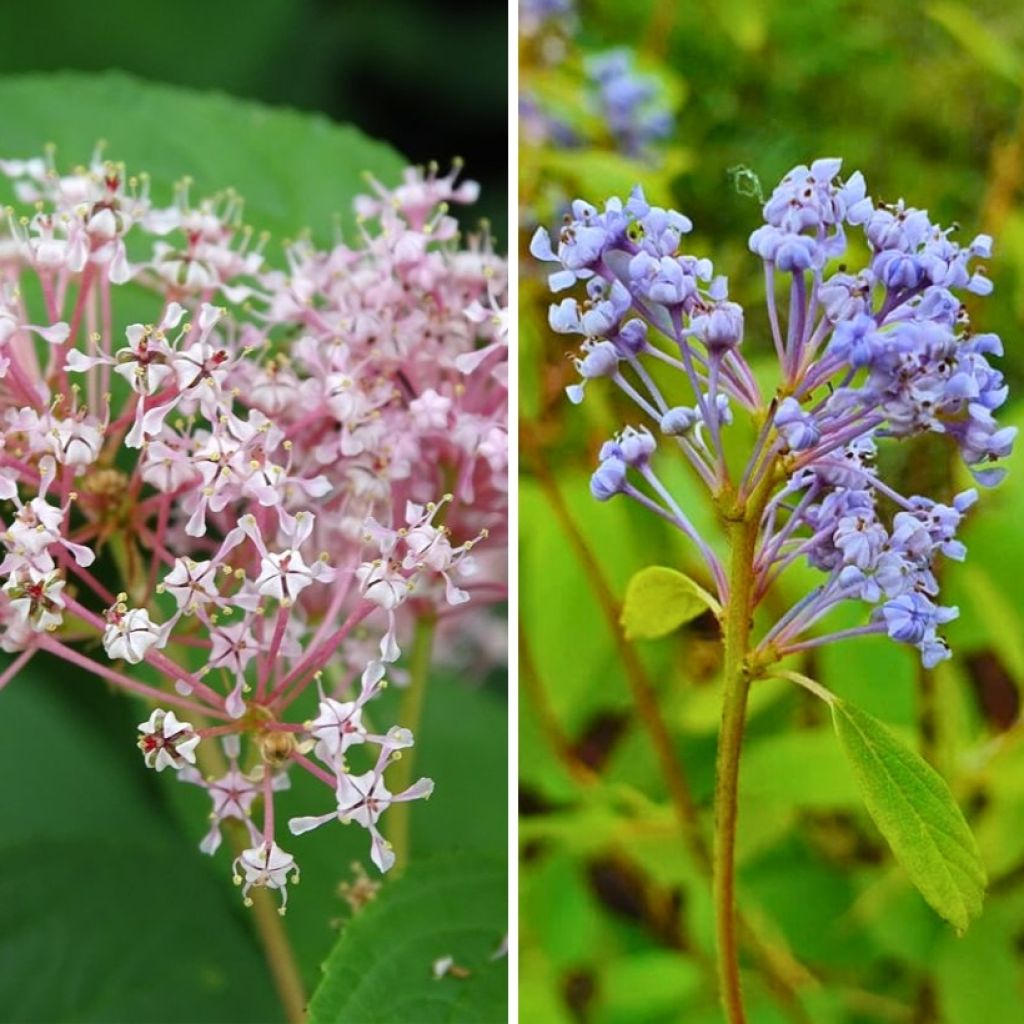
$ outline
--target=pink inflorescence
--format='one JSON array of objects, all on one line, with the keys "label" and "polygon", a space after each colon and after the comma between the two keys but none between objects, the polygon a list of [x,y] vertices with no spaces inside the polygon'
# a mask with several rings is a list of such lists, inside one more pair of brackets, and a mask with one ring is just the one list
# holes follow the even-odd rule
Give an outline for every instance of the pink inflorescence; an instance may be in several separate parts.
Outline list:
[{"label": "pink inflorescence", "polygon": [[[96,156],[90,166],[61,176],[50,158],[0,162],[31,215],[8,211],[10,236],[0,243],[0,493],[4,508],[0,646],[15,658],[0,678],[1,687],[41,650],[152,702],[137,742],[147,765],[207,790],[213,825],[200,847],[214,853],[226,819],[241,821],[250,844],[235,860],[236,883],[285,891],[300,869],[276,841],[274,799],[294,765],[327,785],[335,810],[287,823],[296,835],[332,818],[368,829],[373,862],[384,872],[395,859],[377,821],[392,802],[429,796],[433,783],[423,778],[401,793],[388,791],[384,773],[414,736],[401,725],[375,732],[364,711],[398,671],[401,649],[419,617],[447,622],[505,598],[504,547],[507,534],[507,407],[506,266],[485,234],[462,243],[447,203],[475,200],[475,184],[411,168],[394,191],[370,179],[372,194],[355,200],[359,242],[318,250],[308,239],[287,246],[285,270],[264,260],[265,239],[243,226],[241,201],[233,192],[194,204],[183,181],[168,208],[153,203],[148,181]],[[228,771],[217,778],[201,775],[203,741],[215,736],[225,749]],[[311,720],[287,721],[311,684],[318,688],[319,710]],[[135,323],[120,308],[149,308],[150,323]],[[254,804],[262,809],[262,829],[251,821]]]}]

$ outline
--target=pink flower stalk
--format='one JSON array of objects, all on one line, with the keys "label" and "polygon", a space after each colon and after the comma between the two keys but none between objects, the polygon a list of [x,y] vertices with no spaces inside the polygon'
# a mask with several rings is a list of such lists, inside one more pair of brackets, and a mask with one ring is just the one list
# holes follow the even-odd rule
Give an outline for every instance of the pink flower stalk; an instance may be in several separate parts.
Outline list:
[{"label": "pink flower stalk", "polygon": [[[0,247],[0,648],[17,656],[0,678],[1,688],[39,651],[46,651],[152,704],[137,741],[147,765],[207,790],[213,823],[200,848],[213,854],[227,819],[243,823],[250,845],[234,860],[236,883],[280,890],[282,913],[299,866],[277,843],[273,799],[295,767],[322,781],[336,809],[288,822],[294,835],[332,819],[357,823],[369,832],[372,861],[385,872],[395,860],[377,822],[392,802],[428,797],[434,784],[426,778],[393,795],[384,783],[387,768],[415,739],[401,725],[376,734],[363,723],[363,711],[391,679],[401,683],[400,648],[420,615],[444,621],[503,599],[507,506],[507,353],[506,268],[484,235],[463,247],[446,203],[473,201],[476,184],[411,169],[394,192],[371,180],[374,195],[355,200],[360,241],[321,251],[305,240],[286,248],[286,270],[268,267],[234,193],[193,204],[184,182],[167,208],[154,205],[146,178],[99,159],[62,177],[49,158],[0,162],[31,215],[9,215],[10,237]],[[119,289],[129,284],[153,297],[151,323],[127,323],[118,318]],[[231,765],[220,777],[206,778],[195,766],[216,736]],[[288,721],[288,711],[315,682],[320,708],[312,721]],[[486,537],[489,557],[479,562],[470,551]]]}]

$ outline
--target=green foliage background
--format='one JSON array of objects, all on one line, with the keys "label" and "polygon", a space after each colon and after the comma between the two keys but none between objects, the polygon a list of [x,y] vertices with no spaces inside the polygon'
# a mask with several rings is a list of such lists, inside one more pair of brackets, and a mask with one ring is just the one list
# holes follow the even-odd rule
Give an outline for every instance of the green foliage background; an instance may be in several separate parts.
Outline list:
[{"label": "green foliage background", "polygon": [[[280,241],[307,226],[319,242],[331,242],[334,214],[348,215],[365,171],[394,182],[406,161],[463,155],[490,205],[469,215],[470,224],[483,213],[505,225],[505,18],[500,10],[465,15],[424,4],[380,5],[281,0],[201,4],[186,0],[178,4],[21,5],[6,12],[9,50],[0,84],[0,148],[3,156],[30,156],[55,141],[62,166],[86,161],[97,138],[108,140],[107,155],[152,174],[154,197],[169,202],[173,181],[190,173],[198,196],[232,186],[247,198],[246,221],[274,234],[266,255],[280,265]],[[257,1024],[284,1019],[262,948],[231,878],[229,843],[211,860],[197,850],[209,810],[201,793],[144,769],[132,742],[148,709],[57,661],[38,655],[0,697],[0,1020],[23,1022],[195,1022]],[[323,829],[291,844],[303,870],[284,922],[308,993],[318,988],[324,961],[347,978],[345,1007],[321,1002],[317,1024],[422,1020],[492,1024],[505,1019],[507,960],[489,960],[505,931],[507,704],[503,672],[481,679],[438,668],[429,679],[416,768],[436,779],[437,792],[427,807],[412,809],[412,869],[359,916],[357,938],[338,944],[352,916],[337,886],[352,877],[352,861],[369,864],[365,835],[346,829]],[[298,779],[278,810],[282,819],[323,804],[320,790]],[[114,315],[123,323],[152,317],[152,299],[126,287]],[[431,978],[432,960],[449,954],[475,970],[470,979]],[[447,879],[472,863],[476,900],[468,906]],[[487,74],[469,75],[461,54],[490,54]],[[302,108],[309,113],[238,102],[226,93]],[[421,936],[415,945],[400,941],[407,927]],[[381,712],[395,715],[399,694]]]},{"label": "green foliage background", "polygon": [[408,159],[419,164],[435,159],[443,165],[455,154],[466,158],[468,172],[484,185],[480,206],[469,215],[468,224],[485,215],[498,227],[503,246],[507,179],[507,17],[503,5],[459,0],[252,0],[181,0],[140,3],[133,0],[105,0],[100,8],[67,0],[5,5],[5,36],[10,40],[1,69],[6,74],[70,70],[94,72],[118,69],[146,79],[228,94],[322,114],[387,141]]},{"label": "green foliage background", "polygon": [[[711,257],[747,310],[747,351],[771,363],[763,326],[761,274],[745,242],[760,221],[757,201],[737,191],[728,169],[746,164],[767,190],[793,165],[821,156],[843,156],[846,170],[863,169],[872,195],[928,208],[936,218],[995,236],[994,296],[973,310],[979,329],[1000,331],[1008,350],[1003,366],[1018,397],[1024,394],[1024,17],[1015,4],[872,0],[730,0],[704,5],[646,0],[580,2],[578,44],[586,51],[628,44],[677,104],[677,133],[647,167],[602,150],[521,149],[521,394],[523,423],[521,491],[521,1020],[544,1024],[718,1024],[709,882],[692,850],[692,829],[681,831],[637,699],[650,691],[695,802],[699,834],[710,838],[720,650],[712,618],[699,618],[666,639],[626,644],[614,622],[627,580],[645,564],[671,565],[701,578],[691,552],[663,524],[621,500],[598,505],[586,489],[598,447],[632,414],[602,387],[591,387],[583,407],[570,407],[561,389],[575,377],[563,342],[546,327],[547,289],[524,249],[536,223],[556,224],[564,200],[578,195],[597,202],[642,180],[650,197],[687,212],[696,225],[686,250]],[[962,615],[948,630],[956,657],[933,673],[922,672],[911,652],[874,637],[820,652],[804,669],[842,697],[884,720],[943,772],[978,837],[991,882],[984,913],[959,940],[911,887],[864,811],[822,705],[789,684],[756,684],[741,778],[739,900],[784,982],[782,995],[748,955],[743,962],[752,1022],[812,1021],[816,1024],[1015,1024],[1024,1018],[1024,730],[1019,720],[1024,677],[1024,450],[1005,484],[983,496],[966,530],[968,562],[942,568],[942,585]],[[946,494],[969,484],[941,443],[908,444],[888,471],[911,492]],[[579,94],[576,44],[558,68],[540,67],[533,47],[523,46],[522,87],[558,99],[563,115]],[[720,537],[707,505],[681,466],[658,465],[705,536]],[[794,573],[771,599],[778,611],[807,583]],[[1017,397],[1004,411],[1006,421],[1024,425],[1024,399]]]}]

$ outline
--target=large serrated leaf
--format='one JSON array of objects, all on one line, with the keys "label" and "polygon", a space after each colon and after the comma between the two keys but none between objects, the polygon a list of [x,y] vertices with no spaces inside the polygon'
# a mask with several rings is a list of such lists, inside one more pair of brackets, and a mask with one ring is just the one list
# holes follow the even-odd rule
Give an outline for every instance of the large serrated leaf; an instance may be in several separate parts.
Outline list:
[{"label": "large serrated leaf", "polygon": [[[412,864],[403,878],[387,882],[383,891],[345,926],[341,936],[324,965],[324,977],[309,1006],[309,1024],[391,1024],[413,1020],[420,1024],[502,1024],[507,1018],[507,957],[495,955],[507,929],[506,875],[502,861],[483,856],[451,855]],[[434,963],[450,956],[457,970],[435,978]]]},{"label": "large serrated leaf", "polygon": [[899,741],[879,720],[854,706],[835,700],[832,704],[833,722],[867,809],[913,883],[936,911],[962,933],[981,911],[987,878],[976,842],[945,781],[931,766]]},{"label": "large serrated leaf", "polygon": [[621,622],[627,639],[654,639],[665,635],[702,614],[715,604],[708,594],[686,575],[668,567],[652,566],[638,571],[628,582],[621,615]]}]

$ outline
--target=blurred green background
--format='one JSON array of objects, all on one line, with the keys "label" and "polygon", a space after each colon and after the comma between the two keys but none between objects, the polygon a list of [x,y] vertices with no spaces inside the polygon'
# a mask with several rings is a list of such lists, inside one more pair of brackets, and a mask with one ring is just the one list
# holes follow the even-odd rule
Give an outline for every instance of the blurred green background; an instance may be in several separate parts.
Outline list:
[{"label": "blurred green background", "polygon": [[[599,445],[634,415],[604,387],[590,387],[583,407],[569,406],[562,389],[576,378],[564,339],[547,330],[544,274],[524,253],[535,224],[557,224],[567,199],[580,195],[596,204],[642,180],[651,199],[682,209],[696,224],[685,251],[710,256],[747,312],[747,355],[768,364],[761,273],[745,242],[760,220],[757,200],[737,189],[730,170],[742,164],[758,174],[766,193],[791,166],[822,156],[843,156],[846,173],[861,168],[876,199],[905,198],[942,221],[995,236],[994,296],[971,307],[977,329],[1001,332],[1008,353],[1001,363],[1017,396],[1003,411],[1004,421],[1024,425],[1024,11],[1010,4],[865,0],[723,0],[719,4],[590,0],[577,5],[577,30],[555,30],[565,55],[551,62],[535,38],[521,42],[522,89],[552,99],[563,117],[581,91],[583,56],[621,44],[637,49],[639,68],[657,77],[677,117],[675,134],[645,162],[628,160],[599,143],[578,149],[523,143],[520,163],[522,272],[521,301],[521,1020],[543,1024],[718,1024],[709,882],[692,850],[694,828],[680,829],[651,739],[649,698],[696,805],[697,833],[710,840],[720,650],[714,620],[702,618],[668,639],[626,646],[614,621],[626,581],[645,564],[670,564],[700,575],[690,550],[660,522],[624,501],[596,504],[586,489]],[[985,913],[962,940],[932,914],[897,867],[860,805],[822,709],[792,687],[757,684],[741,778],[739,901],[771,960],[773,983],[747,953],[743,964],[752,1022],[1014,1024],[1024,1020],[1024,729],[1018,721],[1024,665],[1024,456],[1020,451],[1005,485],[984,494],[965,531],[969,559],[942,567],[942,586],[962,617],[948,628],[955,659],[931,674],[921,671],[912,652],[876,637],[821,651],[804,669],[838,693],[887,721],[945,774],[979,839],[992,883]],[[901,448],[886,469],[906,491],[944,496],[970,484],[941,443],[918,441]],[[658,467],[704,535],[721,536],[686,469],[665,462]],[[784,609],[809,583],[797,572],[771,597],[770,608]]]},{"label": "blurred green background", "polygon": [[5,34],[10,41],[3,63],[3,73],[73,69],[92,72],[115,68],[155,81],[226,92],[241,97],[325,114],[389,143],[414,163],[436,160],[445,168],[454,155],[466,159],[467,173],[483,184],[482,200],[466,222],[487,215],[496,226],[504,248],[508,151],[507,128],[507,16],[502,5],[433,0],[178,0],[172,3],[139,3],[132,0],[108,0],[99,7],[62,0],[6,6]]}]

